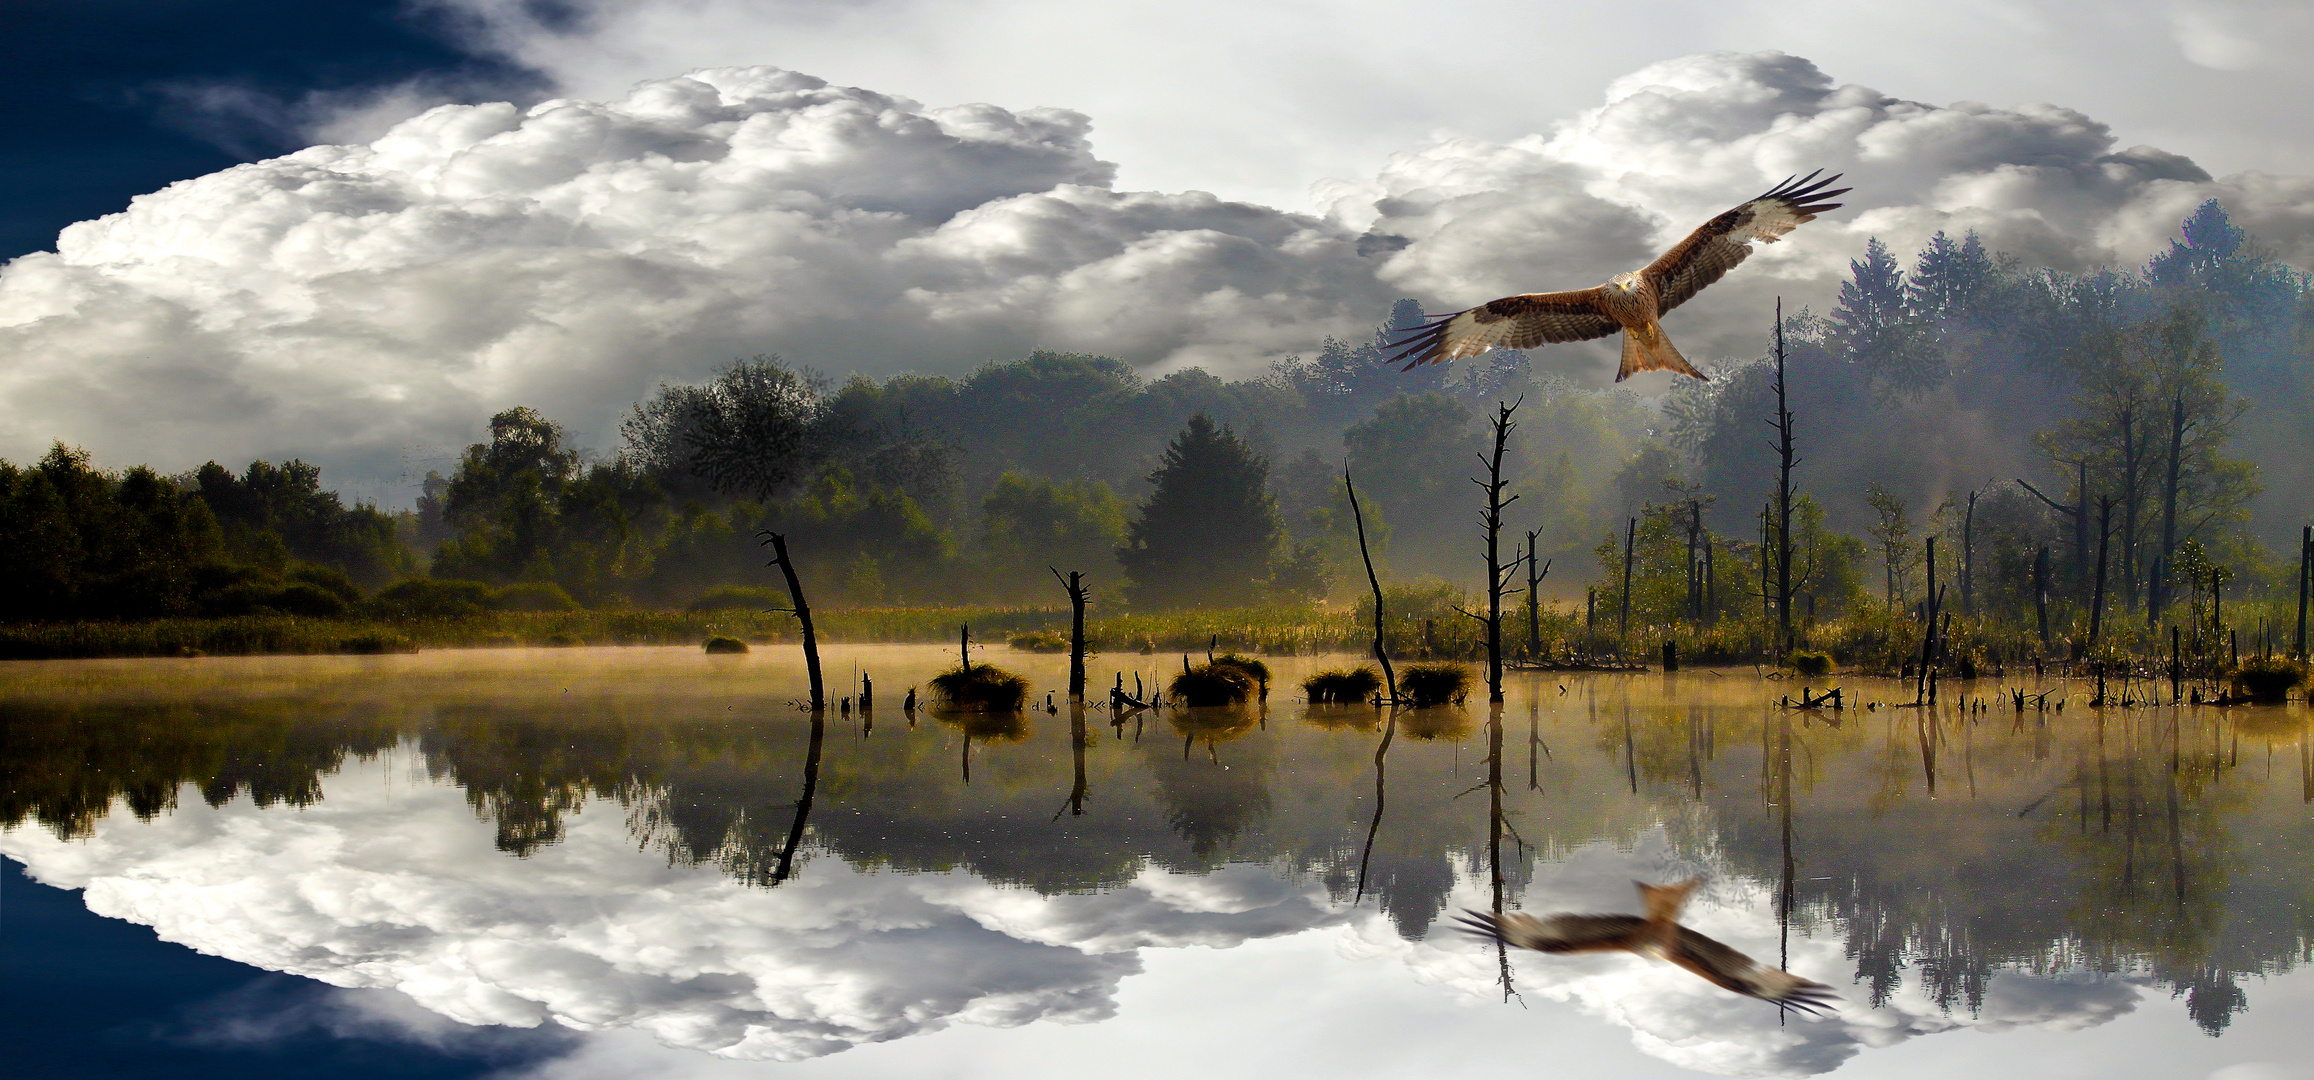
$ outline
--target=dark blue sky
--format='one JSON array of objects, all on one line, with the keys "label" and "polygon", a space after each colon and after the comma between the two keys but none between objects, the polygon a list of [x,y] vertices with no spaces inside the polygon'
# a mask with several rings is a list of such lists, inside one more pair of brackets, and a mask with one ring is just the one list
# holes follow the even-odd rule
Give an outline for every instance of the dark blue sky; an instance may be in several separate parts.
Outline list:
[{"label": "dark blue sky", "polygon": [[69,223],[121,210],[133,195],[245,161],[293,150],[310,142],[278,123],[187,107],[183,90],[194,87],[229,88],[254,100],[300,101],[310,93],[346,93],[422,79],[472,98],[537,97],[541,83],[524,71],[457,49],[457,27],[405,0],[0,0],[0,66],[8,82],[0,117],[0,260],[53,247],[57,231]]},{"label": "dark blue sky", "polygon": [[[33,883],[14,860],[0,859],[0,888],[7,917],[0,921],[0,1045],[5,1045],[8,1075],[19,1080],[123,1080],[164,1075],[190,1080],[267,1077],[351,1080],[466,1080],[568,1052],[579,1036],[551,1025],[533,1029],[485,1027],[462,1030],[439,1046],[396,1035],[387,1024],[349,1031],[345,1015],[328,1009],[329,986],[302,977],[273,973],[161,941],[149,927],[92,915],[78,893]],[[218,1038],[234,1025],[265,1026],[263,1037]]]}]

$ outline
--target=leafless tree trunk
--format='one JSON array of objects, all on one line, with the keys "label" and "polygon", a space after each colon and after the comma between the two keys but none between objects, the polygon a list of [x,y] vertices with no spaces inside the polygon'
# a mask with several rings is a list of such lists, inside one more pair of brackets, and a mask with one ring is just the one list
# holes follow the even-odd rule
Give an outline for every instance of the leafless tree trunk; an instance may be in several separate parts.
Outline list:
[{"label": "leafless tree trunk", "polygon": [[1363,524],[1362,512],[1349,471],[1345,465],[1344,474],[1345,486],[1352,508],[1358,536],[1361,555],[1374,598],[1374,637],[1372,649],[1385,677],[1389,705],[1395,710],[1399,700],[1396,690],[1394,671],[1387,655],[1384,631],[1384,604],[1383,593],[1371,557]]},{"label": "leafless tree trunk", "polygon": [[1528,653],[1531,658],[1539,658],[1541,654],[1539,630],[1539,582],[1549,573],[1549,565],[1546,561],[1538,571],[1536,564],[1536,548],[1539,531],[1528,531],[1527,538],[1526,569],[1527,573],[1527,595]]},{"label": "leafless tree trunk", "polygon": [[1503,510],[1520,496],[1503,497],[1507,482],[1502,477],[1502,465],[1509,435],[1516,425],[1511,418],[1519,403],[1515,401],[1507,404],[1498,403],[1498,410],[1492,424],[1493,440],[1491,455],[1483,460],[1487,466],[1487,478],[1484,482],[1473,479],[1486,493],[1486,507],[1482,522],[1486,537],[1486,565],[1489,590],[1486,624],[1487,636],[1489,700],[1498,704],[1504,700],[1502,687],[1501,606],[1508,575],[1517,571],[1517,563],[1507,568],[1501,565],[1499,547]]},{"label": "leafless tree trunk", "polygon": [[2098,551],[2093,586],[2087,646],[2092,653],[2096,647],[2101,633],[2107,576],[2112,500],[2110,496],[2100,496],[2099,501]]},{"label": "leafless tree trunk", "polygon": [[1786,344],[1780,296],[1777,300],[1775,334],[1777,419],[1774,423],[1778,433],[1779,472],[1777,502],[1777,579],[1776,602],[1780,634],[1777,650],[1779,656],[1792,649],[1793,643],[1791,562],[1793,555],[1791,528],[1791,473],[1799,459],[1795,457],[1792,414],[1786,404]]},{"label": "leafless tree trunk", "polygon": [[1064,586],[1072,605],[1072,624],[1069,697],[1082,702],[1085,692],[1085,616],[1090,589],[1083,583],[1081,572],[1072,571],[1062,580],[1057,568],[1048,567]]},{"label": "leafless tree trunk", "polygon": [[803,648],[809,677],[810,695],[809,706],[815,713],[826,708],[826,703],[815,631],[810,611],[787,548],[785,534],[765,531],[761,542],[770,545],[774,552],[773,565],[781,569],[792,603],[792,613],[799,619]]},{"label": "leafless tree trunk", "polygon": [[1627,653],[1629,645],[1628,639],[1633,571],[1636,517],[1628,519],[1620,598],[1619,631],[1619,650]]}]

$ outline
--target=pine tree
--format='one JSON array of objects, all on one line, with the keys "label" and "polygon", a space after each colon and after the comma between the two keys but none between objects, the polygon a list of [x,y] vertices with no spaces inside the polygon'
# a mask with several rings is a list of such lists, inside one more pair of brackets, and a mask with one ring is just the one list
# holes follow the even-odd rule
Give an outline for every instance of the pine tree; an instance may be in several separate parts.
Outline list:
[{"label": "pine tree", "polygon": [[1283,538],[1278,513],[1267,487],[1268,464],[1233,432],[1198,413],[1164,450],[1160,468],[1149,477],[1156,487],[1131,524],[1118,558],[1130,580],[1129,599],[1137,609],[1254,603],[1268,576]]},{"label": "pine tree", "polygon": [[1851,262],[1851,279],[1843,283],[1833,317],[1835,344],[1871,376],[1882,395],[1908,394],[1933,386],[1939,377],[1932,364],[1934,352],[1923,347],[1917,323],[1908,316],[1908,289],[1902,271],[1886,246],[1875,237],[1868,240],[1865,259]]},{"label": "pine tree", "polygon": [[1962,319],[1971,315],[1992,284],[1995,268],[1977,233],[1971,229],[1958,244],[1939,230],[1920,254],[1905,290],[1907,311],[1916,319],[1933,324],[1939,320]]}]

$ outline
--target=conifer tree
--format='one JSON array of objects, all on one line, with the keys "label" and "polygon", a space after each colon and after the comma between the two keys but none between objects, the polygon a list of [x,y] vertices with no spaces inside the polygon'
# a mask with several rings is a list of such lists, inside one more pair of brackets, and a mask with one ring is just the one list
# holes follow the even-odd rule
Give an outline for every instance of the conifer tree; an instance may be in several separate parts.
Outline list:
[{"label": "conifer tree", "polygon": [[1156,487],[1130,524],[1118,558],[1130,581],[1128,595],[1134,607],[1153,608],[1244,604],[1254,602],[1264,585],[1281,542],[1282,531],[1274,501],[1267,488],[1268,464],[1232,431],[1200,413],[1166,446],[1159,468],[1149,477]]}]

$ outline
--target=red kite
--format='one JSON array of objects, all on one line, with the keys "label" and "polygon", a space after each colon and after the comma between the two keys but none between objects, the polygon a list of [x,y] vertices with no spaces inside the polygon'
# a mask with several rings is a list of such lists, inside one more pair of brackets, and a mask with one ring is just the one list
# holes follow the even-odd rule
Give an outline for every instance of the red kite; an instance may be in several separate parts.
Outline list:
[{"label": "red kite", "polygon": [[1821,202],[1853,189],[1822,190],[1841,175],[1816,180],[1820,170],[1803,178],[1789,179],[1761,196],[1718,215],[1639,271],[1619,273],[1602,285],[1587,289],[1509,296],[1467,310],[1444,315],[1398,343],[1403,349],[1390,359],[1407,362],[1405,368],[1481,354],[1494,347],[1524,349],[1543,344],[1598,339],[1621,329],[1624,333],[1618,382],[1637,372],[1663,369],[1706,380],[1672,345],[1658,323],[1659,316],[1679,306],[1748,257],[1754,240],[1771,244],[1801,224],[1842,204]]},{"label": "red kite", "polygon": [[1539,918],[1519,913],[1501,914],[1470,910],[1459,920],[1460,928],[1483,939],[1548,953],[1624,951],[1667,960],[1727,990],[1784,1005],[1811,1015],[1826,1010],[1837,997],[1828,986],[1762,964],[1727,945],[1677,923],[1678,912],[1702,880],[1699,876],[1669,887],[1636,883],[1646,904],[1646,916],[1559,913]]}]

